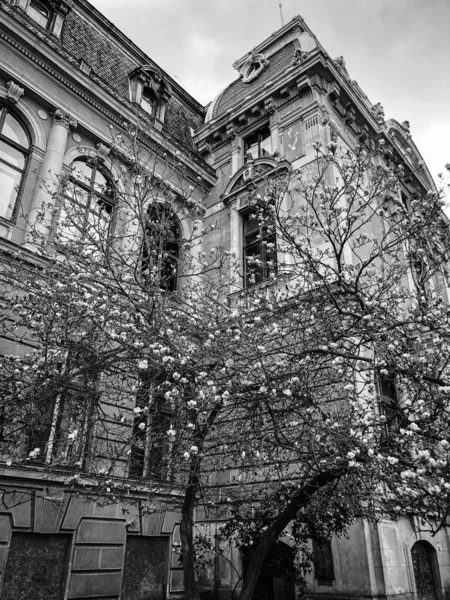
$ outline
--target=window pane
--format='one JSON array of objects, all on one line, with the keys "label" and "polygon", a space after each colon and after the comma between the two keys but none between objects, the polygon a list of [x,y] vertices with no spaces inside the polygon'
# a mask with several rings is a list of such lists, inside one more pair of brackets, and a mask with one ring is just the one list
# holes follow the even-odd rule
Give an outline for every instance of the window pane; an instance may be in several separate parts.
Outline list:
[{"label": "window pane", "polygon": [[72,211],[73,213],[78,212],[80,216],[79,217],[80,221],[84,218],[85,210],[89,200],[89,192],[82,188],[76,185],[72,181],[66,186],[65,193],[66,197],[72,202],[73,207]]},{"label": "window pane", "polygon": [[95,185],[96,189],[100,190],[109,186],[106,178],[97,168],[95,175]]},{"label": "window pane", "polygon": [[[107,237],[111,220],[111,212],[108,213],[102,206],[98,212],[94,212],[90,211],[88,216],[89,224],[91,228],[89,232],[96,240],[98,236],[93,233],[98,234],[103,237]],[[99,206],[97,203],[97,207]]]},{"label": "window pane", "polygon": [[72,164],[72,175],[77,179],[88,185],[90,185],[92,174],[92,167],[88,166],[86,162],[78,160],[74,160]]},{"label": "window pane", "polygon": [[25,158],[23,154],[10,146],[4,142],[0,141],[0,158],[6,162],[10,165],[15,167],[19,169],[23,169],[25,164]]},{"label": "window pane", "polygon": [[269,132],[269,137],[267,137],[261,140],[261,150],[260,154],[261,156],[268,155],[272,153],[272,142],[271,137]]},{"label": "window pane", "polygon": [[260,226],[258,218],[254,215],[249,215],[245,217],[244,218],[244,234],[247,234],[251,232],[258,231],[259,233]]},{"label": "window pane", "polygon": [[12,169],[8,166],[0,162],[0,216],[9,219],[11,216],[14,206],[17,194],[17,189],[19,185],[22,174]]},{"label": "window pane", "polygon": [[2,130],[2,134],[13,141],[27,149],[29,145],[27,136],[24,129],[16,119],[12,115],[8,113],[6,116],[4,124]]},{"label": "window pane", "polygon": [[146,112],[150,114],[154,114],[155,106],[156,105],[155,98],[148,92],[144,92],[142,96],[141,102],[141,106]]},{"label": "window pane", "polygon": [[37,0],[30,0],[29,6],[26,11],[29,16],[37,23],[43,27],[47,27],[49,21],[50,15],[50,10],[43,4]]}]

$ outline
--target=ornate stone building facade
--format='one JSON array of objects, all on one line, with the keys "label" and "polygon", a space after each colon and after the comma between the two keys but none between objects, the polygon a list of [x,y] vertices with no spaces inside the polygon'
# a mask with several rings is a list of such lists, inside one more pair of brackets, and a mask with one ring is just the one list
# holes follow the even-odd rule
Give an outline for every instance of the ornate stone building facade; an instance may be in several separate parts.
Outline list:
[{"label": "ornate stone building facade", "polygon": [[[425,191],[435,186],[411,137],[408,122],[386,121],[381,104],[372,105],[357,83],[349,78],[343,58],[332,60],[300,17],[295,18],[233,65],[240,76],[204,108],[85,0],[0,0],[0,250],[4,255],[21,251],[31,262],[36,259],[35,227],[44,238],[62,221],[55,192],[61,177],[70,176],[72,163],[86,164],[87,157],[95,157],[105,180],[121,179],[109,157],[111,135],[121,134],[124,122],[145,121],[148,132],[147,143],[157,157],[163,153],[177,158],[179,169],[170,183],[176,200],[180,185],[192,188],[193,199],[204,204],[205,235],[202,248],[220,246],[232,252],[241,263],[263,251],[248,227],[245,201],[248,183],[270,174],[284,160],[295,170],[308,171],[314,155],[314,143],[332,141],[350,148],[357,144],[372,145],[382,137],[390,141],[386,150],[400,158],[411,175],[406,197],[416,186]],[[95,505],[67,492],[62,475],[45,478],[39,470],[14,468],[1,466],[2,488],[23,499],[0,508],[0,599],[83,599],[126,600],[174,598],[183,596],[182,571],[171,547],[179,538],[177,514],[146,511],[145,497],[127,505]],[[357,520],[346,539],[333,540],[329,547],[317,549],[317,564],[309,582],[312,594],[330,598],[383,598],[444,597],[450,592],[449,545],[445,530],[433,538],[419,532],[408,519],[397,522],[380,522],[376,527]],[[229,599],[236,576],[226,561],[219,561],[203,580],[204,598]],[[270,598],[281,600],[288,594],[281,584],[271,580],[265,590]],[[258,285],[268,285],[270,265],[263,255]],[[13,340],[3,339],[1,354],[16,354],[22,351]],[[229,289],[231,303],[239,290],[251,284],[244,278]],[[230,558],[240,570],[239,551],[230,550]],[[128,477],[131,467],[124,461],[121,474]]]}]

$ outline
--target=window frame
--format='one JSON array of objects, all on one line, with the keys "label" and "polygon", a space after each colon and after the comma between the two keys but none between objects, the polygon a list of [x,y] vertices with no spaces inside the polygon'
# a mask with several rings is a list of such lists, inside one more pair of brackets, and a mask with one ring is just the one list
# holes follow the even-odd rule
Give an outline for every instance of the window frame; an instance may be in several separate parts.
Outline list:
[{"label": "window frame", "polygon": [[[94,428],[93,413],[95,402],[98,397],[98,384],[101,373],[96,368],[94,372],[84,373],[82,380],[75,378],[47,400],[52,400],[52,405],[42,421],[39,428],[28,432],[26,439],[26,443],[29,453],[37,447],[41,450],[40,454],[28,461],[32,464],[43,464],[58,468],[85,470],[91,445]],[[74,424],[82,426],[82,430],[77,437],[72,440],[61,438],[61,433],[65,434],[63,427],[64,420],[68,418],[71,420],[78,407],[81,416]],[[70,367],[76,353],[76,347],[66,352],[64,360],[60,365],[60,372],[63,377]],[[74,460],[70,461],[72,449],[78,444],[79,448],[74,456]],[[80,407],[79,396],[83,396],[86,401],[84,405]],[[36,437],[31,438],[31,434]]]},{"label": "window frame", "polygon": [[[144,279],[151,264],[151,260],[148,256],[148,248],[146,242],[148,238],[150,211],[156,207],[158,208],[166,221],[170,221],[167,233],[172,233],[176,230],[173,239],[168,240],[166,235],[163,236],[164,231],[162,231],[160,237],[158,245],[158,257],[157,255],[159,284],[164,283],[159,287],[166,292],[176,292],[178,287],[179,272],[182,230],[178,220],[172,209],[172,206],[162,202],[156,202],[148,206],[146,213],[146,220],[142,240],[142,245],[140,262],[141,266],[141,273]],[[165,275],[164,273],[173,262],[176,267],[173,274]],[[177,248],[175,253],[171,252],[167,247]],[[161,283],[161,276],[165,279]]]},{"label": "window frame", "polygon": [[[274,231],[268,234],[265,226],[261,224],[253,211],[248,211],[241,214],[242,220],[242,253],[243,267],[244,287],[248,289],[273,279],[272,273],[276,276],[278,270],[277,249],[277,238],[275,225],[273,225]],[[259,269],[253,269],[253,272],[249,272],[247,265],[248,254],[249,250],[259,248],[259,259],[261,262],[262,273],[259,280],[257,280],[257,273]],[[270,259],[267,247],[267,243],[274,243],[274,249],[270,251],[274,253],[274,258]],[[256,227],[246,233],[246,224],[252,221],[256,222]],[[246,237],[252,236],[257,229],[259,232],[255,241],[247,242]],[[268,264],[270,260],[273,260],[273,267]],[[254,276],[255,281],[249,281]]]},{"label": "window frame", "polygon": [[[62,189],[63,201],[60,208],[57,225],[57,232],[61,221],[61,215],[65,202],[83,208],[82,204],[76,197],[76,189],[79,188],[87,194],[87,200],[84,207],[82,228],[77,229],[78,236],[74,239],[70,239],[67,241],[83,241],[86,235],[86,231],[89,224],[89,215],[99,213],[91,209],[93,198],[97,198],[105,204],[111,206],[111,210],[107,234],[105,240],[108,241],[114,232],[117,213],[117,192],[111,172],[105,167],[102,160],[97,158],[80,156],[74,159],[71,164],[71,172],[67,177]],[[75,162],[83,162],[92,170],[88,184],[78,177],[73,172]],[[110,196],[95,190],[95,180],[97,171],[104,177],[111,189],[112,195]],[[73,186],[74,194],[73,198],[67,193],[68,186]]]},{"label": "window frame", "polygon": [[[28,0],[25,10],[25,12],[30,19],[37,25],[46,31],[51,32],[55,15],[55,11],[48,1],[47,3],[45,0]],[[34,18],[30,14],[29,10],[33,2],[40,4],[46,9],[47,9],[49,14],[48,19],[45,26]],[[37,9],[34,10],[38,13],[40,12]]]},{"label": "window frame", "polygon": [[[272,146],[272,134],[269,123],[265,123],[265,124],[250,132],[243,138],[244,158],[250,153],[254,160],[261,158],[268,157],[272,156],[274,150]],[[266,150],[262,147],[262,143],[266,140],[270,140],[270,152]],[[257,139],[256,144],[254,143],[250,145],[248,140],[255,136]],[[251,151],[251,148],[255,147],[257,148],[257,153],[256,157]],[[263,138],[262,135],[268,132],[269,135]]]},{"label": "window frame", "polygon": [[386,375],[381,373],[381,369],[375,370],[375,379],[380,415],[386,416],[386,421],[383,428],[382,435],[385,438],[396,432],[402,425],[402,421],[401,408],[399,396],[398,384],[396,384],[396,373],[390,372]]},{"label": "window frame", "polygon": [[[141,378],[136,394],[135,408],[140,408],[141,412],[135,413],[130,444],[130,450],[128,466],[128,477],[133,478],[151,478],[158,481],[165,482],[174,481],[174,473],[172,469],[171,460],[174,449],[174,444],[166,433],[173,425],[172,421],[175,415],[174,409],[166,400],[163,393],[159,388],[159,383],[148,374],[144,374]],[[155,426],[162,430],[155,433]],[[152,434],[156,437],[156,441],[152,439]],[[159,440],[158,435],[165,436]],[[152,455],[156,448],[156,454]],[[145,427],[141,428],[142,423]]]},{"label": "window frame", "polygon": [[[24,189],[24,184],[27,178],[30,164],[30,157],[32,150],[32,140],[28,128],[18,114],[6,103],[0,103],[0,141],[11,147],[16,151],[24,155],[24,164],[23,169],[18,169],[0,157],[0,162],[17,172],[21,174],[19,184],[15,186],[17,190],[14,204],[11,208],[11,213],[10,218],[0,215],[0,220],[12,224],[16,223],[19,208]],[[28,147],[24,148],[3,134],[2,131],[6,117],[9,113],[19,124],[23,130],[28,142]]]}]

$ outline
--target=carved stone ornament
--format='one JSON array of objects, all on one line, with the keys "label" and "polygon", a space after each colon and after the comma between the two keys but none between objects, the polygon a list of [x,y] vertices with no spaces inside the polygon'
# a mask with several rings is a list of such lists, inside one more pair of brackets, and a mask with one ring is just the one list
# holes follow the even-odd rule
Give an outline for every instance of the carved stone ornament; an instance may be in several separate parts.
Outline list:
[{"label": "carved stone ornament", "polygon": [[385,114],[384,109],[381,103],[377,103],[371,107],[371,111],[374,116],[377,120],[385,120]]},{"label": "carved stone ornament", "polygon": [[226,126],[226,131],[227,135],[231,137],[231,138],[235,138],[237,134],[237,129],[235,125],[231,123]]},{"label": "carved stone ornament", "polygon": [[7,84],[7,99],[11,101],[12,103],[17,104],[22,95],[26,92],[26,91],[13,81],[9,81]]},{"label": "carved stone ornament", "polygon": [[333,60],[333,62],[341,73],[348,79],[350,79],[349,74],[346,67],[346,63],[343,56],[340,56]]},{"label": "carved stone ornament", "polygon": [[250,181],[253,177],[253,167],[254,159],[251,153],[246,154],[245,167],[243,174],[244,183]]},{"label": "carved stone ornament", "polygon": [[291,64],[292,67],[297,66],[304,62],[307,58],[309,53],[305,51],[304,51],[300,48],[296,48],[294,52],[294,55],[292,60],[290,64]]},{"label": "carved stone ornament", "polygon": [[409,121],[405,121],[401,123],[402,128],[404,129],[407,134],[410,134],[410,123]]},{"label": "carved stone ornament", "polygon": [[101,160],[102,160],[106,159],[110,152],[110,148],[109,148],[105,145],[101,143],[100,143],[96,145],[97,153],[97,158]]},{"label": "carved stone ornament", "polygon": [[265,57],[263,54],[255,54],[254,52],[250,52],[245,62],[240,71],[242,78],[243,83],[249,83],[258,77],[268,65],[269,61]]},{"label": "carved stone ornament", "polygon": [[67,113],[66,113],[60,109],[56,109],[52,114],[52,125],[60,125],[65,127],[69,132],[71,128],[76,128],[78,124],[76,120]]},{"label": "carved stone ornament", "polygon": [[58,12],[62,13],[65,17],[72,10],[74,5],[73,0],[54,0],[53,4]]},{"label": "carved stone ornament", "polygon": [[335,125],[335,124],[330,122],[329,124],[330,140],[335,143],[336,141],[337,143],[338,135],[337,129]]}]

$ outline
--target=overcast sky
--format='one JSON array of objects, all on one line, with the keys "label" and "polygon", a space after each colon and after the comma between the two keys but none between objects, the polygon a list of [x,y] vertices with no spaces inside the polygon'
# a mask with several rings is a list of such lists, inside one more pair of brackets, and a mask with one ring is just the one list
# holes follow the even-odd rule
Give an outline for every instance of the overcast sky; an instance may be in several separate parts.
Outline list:
[{"label": "overcast sky", "polygon": [[[373,103],[382,102],[387,118],[410,121],[413,138],[434,176],[450,161],[450,0],[282,0],[285,24],[295,15],[300,14],[332,57],[343,55],[351,78],[357,81]],[[238,75],[230,65],[281,26],[279,0],[125,0],[90,0],[95,6],[201,103],[206,104]]]}]

